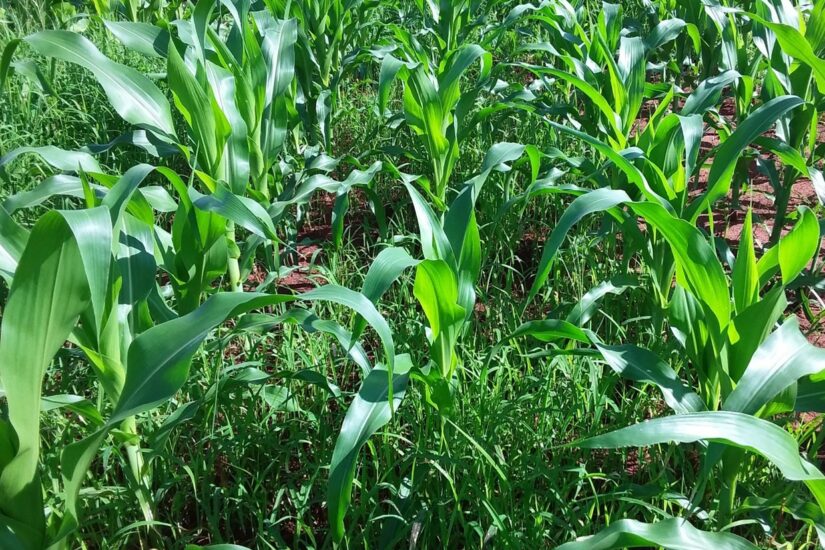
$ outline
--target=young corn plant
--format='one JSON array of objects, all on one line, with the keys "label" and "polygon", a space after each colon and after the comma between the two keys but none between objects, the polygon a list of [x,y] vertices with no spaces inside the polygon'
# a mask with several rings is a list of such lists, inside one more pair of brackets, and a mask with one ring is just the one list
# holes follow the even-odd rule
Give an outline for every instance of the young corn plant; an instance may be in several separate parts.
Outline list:
[{"label": "young corn plant", "polygon": [[298,23],[298,37],[296,45],[296,77],[299,87],[297,105],[310,144],[321,143],[326,151],[331,154],[333,145],[332,120],[336,112],[341,81],[346,75],[364,56],[360,54],[360,45],[372,43],[376,33],[368,15],[378,9],[380,3],[374,0],[335,0],[286,2],[282,0],[271,0],[267,3],[272,12],[284,18],[294,18]]},{"label": "young corn plant", "polygon": [[[114,141],[118,143],[135,143],[154,153],[175,149],[182,153],[189,161],[205,195],[193,189],[191,200],[181,199],[181,207],[187,208],[190,201],[200,210],[217,216],[200,215],[200,254],[191,258],[215,258],[216,247],[222,247],[228,257],[225,263],[229,287],[236,291],[242,290],[243,260],[253,259],[258,245],[276,243],[275,224],[283,213],[285,203],[295,202],[295,197],[301,195],[302,176],[330,170],[335,161],[320,155],[296,175],[286,176],[291,170],[282,167],[291,114],[295,112],[293,79],[297,26],[294,20],[275,20],[268,11],[250,11],[250,4],[243,0],[220,2],[205,0],[198,3],[189,20],[179,21],[177,38],[167,29],[146,23],[107,22],[107,28],[125,45],[148,56],[165,58],[167,66],[166,80],[172,92],[176,109],[186,123],[190,140],[179,140],[173,127],[170,103],[148,78],[103,56],[88,39],[67,31],[43,31],[22,39],[38,53],[80,65],[91,71],[103,87],[117,113],[141,129]],[[327,178],[321,186],[316,178],[307,186],[340,191],[368,184],[380,165],[374,165],[365,174],[356,171],[343,183]],[[0,67],[1,82],[18,41],[9,43]],[[239,226],[252,232],[257,238],[248,240],[242,251],[235,230]],[[223,216],[225,244],[217,244],[214,232]],[[341,221],[349,202],[339,197],[336,213]],[[209,266],[200,266],[200,281],[215,271]],[[191,261],[173,271],[191,274]],[[196,304],[200,294],[188,292]],[[226,17],[217,13],[219,9],[229,13]]]},{"label": "young corn plant", "polygon": [[[478,44],[465,44],[444,54],[444,58],[432,59],[414,36],[406,30],[397,28],[396,35],[402,38],[401,45],[388,52],[382,52],[378,97],[378,108],[382,116],[388,115],[387,108],[393,82],[397,79],[403,82],[403,117],[409,127],[419,138],[431,166],[431,177],[419,181],[440,210],[446,209],[446,202],[452,174],[460,154],[460,145],[478,120],[468,116],[489,76],[492,68],[492,55]],[[462,77],[477,63],[481,65],[474,83],[462,91],[461,86]]]},{"label": "young corn plant", "polygon": [[[467,181],[442,220],[414,186],[417,177],[398,173],[412,200],[419,226],[419,238],[423,259],[414,259],[404,248],[388,247],[379,254],[366,275],[361,293],[375,304],[405,270],[415,267],[414,295],[427,321],[426,335],[429,346],[428,358],[424,366],[417,365],[409,354],[396,355],[394,364],[378,365],[373,369],[363,366],[365,377],[358,394],[348,410],[333,454],[328,492],[329,517],[335,540],[340,542],[346,533],[344,521],[351,496],[353,480],[359,451],[371,436],[391,420],[393,413],[401,404],[411,379],[422,383],[426,400],[444,420],[451,416],[460,385],[458,373],[461,361],[458,351],[459,342],[471,328],[476,295],[475,289],[482,263],[481,240],[475,214],[475,204],[482,187],[493,171],[510,171],[510,163],[535,162],[534,148],[511,143],[499,143],[488,151],[479,174]],[[349,335],[353,340],[359,338],[367,322],[358,316]]]},{"label": "young corn plant", "polygon": [[[388,358],[388,373],[393,374],[394,347],[389,326],[365,295],[332,284],[300,296],[256,293],[217,293],[187,312],[177,309],[186,302],[166,302],[167,292],[155,281],[166,244],[154,222],[153,204],[164,205],[156,188],[139,188],[153,170],[169,178],[173,185],[183,185],[171,171],[140,164],[107,185],[90,184],[86,177],[56,176],[39,187],[7,199],[0,209],[2,272],[11,289],[0,328],[0,384],[8,409],[0,418],[0,521],[4,546],[27,548],[63,547],[80,523],[80,490],[97,451],[110,434],[122,447],[130,468],[128,475],[146,522],[153,522],[152,473],[141,444],[142,420],[138,415],[169,401],[187,381],[190,365],[202,342],[223,322],[251,310],[300,300],[334,302],[353,309],[363,321],[376,329]],[[50,410],[65,406],[87,422],[93,431],[61,451],[62,503],[46,517],[38,471],[41,409]],[[42,383],[48,364],[66,340],[79,347],[95,374],[102,392],[98,404],[73,395],[42,396]],[[86,209],[66,211],[50,210],[29,231],[15,223],[7,211],[37,205],[57,195],[82,198],[88,204]],[[342,339],[353,356],[366,357],[356,340],[348,336]],[[299,309],[281,317],[277,323],[308,318],[308,311]],[[97,167],[93,157],[73,155],[89,168]],[[323,326],[339,336],[340,330]]]},{"label": "young corn plant", "polygon": [[[538,41],[521,46],[520,51],[526,53],[548,52],[558,66],[544,66],[531,63],[516,63],[516,67],[529,71],[540,78],[555,80],[564,85],[566,94],[574,90],[579,94],[581,107],[565,112],[575,124],[590,135],[604,140],[616,150],[622,150],[632,144],[634,132],[638,138],[637,119],[645,100],[650,99],[652,93],[659,95],[660,90],[646,83],[647,68],[659,50],[679,37],[688,25],[680,19],[669,19],[661,22],[643,36],[639,30],[622,28],[623,14],[621,5],[603,3],[599,18],[599,23],[593,27],[591,36],[586,35],[582,27],[569,12],[561,11],[552,3],[528,17],[541,19],[541,23],[550,30],[549,38],[554,42]],[[660,105],[666,105],[673,98],[665,93]],[[566,44],[555,42],[563,36],[571,38]]]},{"label": "young corn plant", "polygon": [[[681,377],[668,363],[649,351],[632,345],[611,346],[603,343],[596,334],[575,325],[583,319],[573,311],[567,319],[526,322],[510,338],[529,335],[547,342],[562,340],[594,344],[609,366],[619,375],[633,382],[656,385],[675,416],[658,419],[574,444],[586,448],[608,448],[651,445],[673,441],[684,443],[706,441],[701,485],[696,488],[694,506],[698,507],[705,488],[709,483],[716,498],[713,518],[719,528],[736,519],[737,483],[743,471],[745,449],[766,457],[790,480],[805,481],[822,509],[822,474],[801,456],[792,436],[768,420],[777,413],[795,410],[796,387],[800,379],[821,373],[825,367],[825,351],[808,344],[794,317],[779,324],[787,305],[786,293],[819,250],[820,236],[818,220],[810,209],[802,207],[798,223],[776,246],[767,250],[757,262],[751,231],[751,216],[748,212],[740,245],[729,276],[705,234],[656,203],[630,201],[626,193],[611,191],[613,207],[624,204],[665,240],[676,262],[676,286],[665,314],[676,343],[687,360]],[[611,532],[657,528],[632,522],[609,528]],[[686,522],[681,528],[669,522],[661,531],[686,535],[694,528]],[[718,482],[711,475],[711,470],[719,463],[722,472]],[[696,392],[681,379],[696,380]],[[599,200],[604,193],[593,191],[590,200]]]}]

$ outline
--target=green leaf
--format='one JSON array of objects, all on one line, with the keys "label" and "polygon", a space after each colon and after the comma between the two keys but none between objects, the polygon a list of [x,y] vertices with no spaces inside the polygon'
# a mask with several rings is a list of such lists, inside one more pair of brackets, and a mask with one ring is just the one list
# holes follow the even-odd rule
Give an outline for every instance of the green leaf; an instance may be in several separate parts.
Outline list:
[{"label": "green leaf", "polygon": [[787,25],[766,20],[755,14],[745,12],[748,17],[771,29],[785,54],[801,62],[810,67],[815,78],[820,94],[825,88],[825,60],[817,56],[808,40],[795,28]]},{"label": "green leaf", "polygon": [[0,205],[0,274],[7,282],[10,286],[20,258],[22,255],[29,237],[29,232],[25,229],[16,223],[6,210]]},{"label": "green leaf", "polygon": [[620,295],[630,288],[635,288],[639,286],[639,280],[632,276],[620,275],[608,280],[600,283],[583,295],[579,302],[575,305],[567,316],[565,320],[577,326],[582,326],[588,323],[597,310],[598,305],[601,299],[608,295]]},{"label": "green leaf", "polygon": [[168,31],[160,27],[148,23],[138,22],[104,21],[106,28],[122,43],[129,48],[147,56],[165,58],[168,50],[170,36]]},{"label": "green leaf", "polygon": [[169,86],[174,95],[175,103],[189,127],[196,146],[200,170],[208,172],[210,176],[216,174],[230,130],[223,113],[213,107],[214,98],[210,89],[205,89],[195,76],[191,74],[176,47],[171,47],[167,60],[167,78]]},{"label": "green leaf", "polygon": [[608,550],[616,548],[633,548],[662,547],[673,550],[757,550],[756,546],[736,535],[724,532],[717,533],[698,530],[685,519],[669,518],[653,523],[645,523],[629,519],[623,519],[615,522],[597,534],[558,546],[556,550]]},{"label": "green leaf", "polygon": [[617,374],[633,381],[656,385],[662,392],[664,400],[675,412],[682,414],[701,411],[705,409],[705,405],[699,396],[682,383],[675,371],[666,363],[655,354],[645,349],[631,345],[607,346],[600,343],[595,344],[608,364]]},{"label": "green leaf", "polygon": [[91,71],[104,90],[111,104],[121,117],[129,123],[140,126],[166,137],[173,138],[175,133],[169,104],[162,92],[146,77],[132,68],[116,63],[105,56],[87,39],[75,33],[61,30],[46,30],[27,36],[24,41],[40,54],[76,64]]},{"label": "green leaf", "polygon": [[[600,153],[610,160],[613,164],[623,172],[630,182],[634,184],[641,193],[649,200],[659,203],[664,203],[664,199],[651,188],[641,171],[620,152],[615,151],[612,147],[596,138],[585,133],[552,121],[547,121],[547,124],[553,128],[572,136],[590,145]],[[660,188],[657,192],[664,192]]]},{"label": "green leaf", "polygon": [[10,163],[20,155],[32,153],[38,155],[41,159],[54,168],[66,172],[77,172],[81,171],[89,173],[104,173],[96,159],[87,153],[76,151],[68,151],[52,146],[44,146],[42,147],[20,147],[13,150],[0,157],[0,168]]},{"label": "green leaf", "polygon": [[75,326],[80,315],[91,306],[94,312],[94,318],[99,324],[106,298],[112,246],[112,229],[108,209],[102,207],[90,210],[71,212],[51,211],[44,215],[36,224],[18,265],[0,328],[0,383],[6,392],[9,420],[18,438],[17,454],[0,474],[0,512],[19,523],[21,530],[15,534],[32,547],[42,547],[45,527],[39,477],[37,472],[40,444],[40,420],[42,380],[46,369],[55,354],[64,343]]},{"label": "green leaf", "polygon": [[389,380],[386,367],[380,364],[373,369],[364,381],[357,395],[349,407],[336,442],[330,466],[330,475],[327,490],[327,500],[329,519],[334,539],[341,542],[345,532],[344,517],[351,498],[352,485],[359,452],[364,443],[376,432],[389,422],[403,399],[409,379],[409,371],[413,365],[409,355],[404,354],[395,357],[395,367],[392,375],[392,388],[389,387]]},{"label": "green leaf", "polygon": [[[802,214],[792,230],[780,239],[779,243],[766,251],[758,261],[757,265],[761,285],[765,285],[778,270],[782,272],[782,279],[783,285],[788,285],[798,276],[816,252],[819,245],[820,233],[816,217],[809,208],[802,206],[797,210]],[[788,245],[784,244],[787,239]]]},{"label": "green leaf", "polygon": [[419,226],[420,240],[424,258],[430,260],[443,260],[452,266],[456,261],[453,249],[434,211],[413,186],[408,182],[404,182],[412,200]]},{"label": "green leaf", "polygon": [[790,317],[781,327],[768,337],[756,351],[736,387],[723,403],[723,409],[755,415],[759,409],[801,378],[825,371],[825,351],[810,344],[800,331],[796,317]]},{"label": "green leaf", "polygon": [[721,264],[716,257],[714,250],[699,230],[691,223],[675,217],[658,204],[641,202],[630,205],[634,211],[641,216],[663,236],[670,246],[677,264],[677,278],[680,284],[689,290],[715,314],[721,328],[726,327],[730,320],[730,300],[727,280]]},{"label": "green leaf", "polygon": [[204,211],[215,212],[243,227],[259,237],[274,241],[278,240],[272,220],[264,208],[256,201],[233,193],[222,184],[218,184],[211,195],[202,195],[193,188],[189,188],[189,194],[194,206]]},{"label": "green leaf", "polygon": [[221,293],[213,296],[189,314],[149,328],[134,339],[128,350],[126,379],[120,397],[109,421],[110,426],[129,417],[150,409],[168,400],[177,392],[187,379],[192,358],[201,344],[213,329],[230,318],[256,308],[295,300],[293,296],[272,295],[249,293]]},{"label": "green leaf", "polygon": [[536,277],[530,289],[524,308],[533,300],[548,278],[556,255],[568,232],[583,218],[591,214],[608,210],[614,208],[620,204],[631,201],[629,197],[624,191],[603,188],[588,193],[575,199],[565,210],[544,246]]},{"label": "green leaf", "polygon": [[432,358],[439,367],[443,376],[448,379],[454,365],[454,348],[467,311],[459,305],[459,293],[458,282],[453,272],[444,260],[425,260],[417,265],[414,287],[414,295],[423,309],[431,330],[431,341],[434,349],[431,353]]},{"label": "green leaf", "polygon": [[[68,196],[78,198],[84,198],[84,194],[83,185],[79,177],[61,174],[46,178],[33,188],[28,190],[17,193],[6,199],[3,203],[3,207],[10,215],[18,210],[32,207],[41,204],[45,201],[54,196]],[[97,191],[98,187],[92,187]]]},{"label": "green leaf", "polygon": [[773,423],[742,413],[726,411],[715,411],[683,414],[650,420],[572,444],[584,448],[607,448],[642,447],[672,442],[681,443],[692,443],[698,441],[706,441],[726,444],[759,454],[778,468],[787,479],[805,482],[821,506],[825,505],[825,476],[799,454],[798,444],[792,435]]},{"label": "green leaf", "polygon": [[735,70],[730,70],[723,73],[705,80],[701,82],[694,92],[688,97],[680,114],[684,116],[695,115],[695,114],[702,115],[707,111],[717,105],[724,89],[733,83],[742,76]]},{"label": "green leaf", "polygon": [[741,313],[758,300],[759,296],[759,277],[753,242],[752,225],[752,212],[749,207],[743,226],[736,259],[732,271],[732,279],[734,303],[736,312]]},{"label": "green leaf", "polygon": [[[370,266],[364,281],[361,292],[370,301],[377,305],[378,301],[403,272],[409,268],[418,265],[419,261],[411,257],[405,249],[396,247],[388,247],[381,251]],[[353,332],[353,337],[358,338],[366,325],[366,320],[358,314],[354,323]]]},{"label": "green leaf", "polygon": [[504,340],[508,340],[525,336],[529,336],[543,342],[552,342],[561,339],[570,339],[585,343],[591,342],[587,335],[583,330],[569,322],[555,319],[545,319],[543,320],[529,321],[522,324]]},{"label": "green leaf", "polygon": [[786,309],[788,304],[784,289],[781,285],[777,285],[762,298],[734,317],[728,328],[728,371],[733,381],[738,381],[742,376],[754,353],[770,334]]},{"label": "green leaf", "polygon": [[265,105],[269,105],[279,97],[285,94],[294,77],[295,56],[294,48],[298,35],[297,21],[293,19],[287,20],[274,20],[268,12],[254,12],[253,14],[259,27],[259,31],[263,37],[262,50],[267,66],[267,76],[265,100]]},{"label": "green leaf", "polygon": [[601,92],[588,82],[569,72],[555,69],[526,64],[518,64],[519,67],[526,69],[538,75],[547,75],[564,80],[573,86],[586,96],[599,110],[608,123],[610,129],[613,133],[610,139],[621,147],[625,146],[626,140],[621,124],[621,119],[611,106],[609,101],[603,96]]},{"label": "green leaf", "polygon": [[381,341],[387,360],[388,369],[391,374],[394,370],[395,347],[392,332],[386,320],[367,297],[356,291],[335,285],[325,285],[298,296],[297,298],[304,301],[318,301],[336,303],[351,309],[363,317],[375,331]]},{"label": "green leaf", "polygon": [[693,223],[707,208],[712,206],[716,201],[728,193],[737,162],[742,153],[757,137],[765,132],[780,118],[790,111],[804,104],[803,100],[795,96],[781,96],[768,101],[754,111],[743,121],[739,124],[734,132],[718,149],[708,177],[707,190],[689,206],[686,217]]},{"label": "green leaf", "polygon": [[783,284],[788,285],[795,280],[818,251],[820,244],[820,232],[819,221],[811,209],[805,206],[799,207],[800,219],[794,226],[791,231],[780,240],[778,258]]}]

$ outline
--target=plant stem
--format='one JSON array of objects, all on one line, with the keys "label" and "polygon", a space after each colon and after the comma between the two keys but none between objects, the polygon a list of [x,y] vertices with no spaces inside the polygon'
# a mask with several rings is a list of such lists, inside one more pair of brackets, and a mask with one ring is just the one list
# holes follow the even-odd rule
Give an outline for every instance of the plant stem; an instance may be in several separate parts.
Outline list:
[{"label": "plant stem", "polygon": [[230,282],[230,290],[234,292],[243,292],[241,281],[239,261],[240,255],[240,250],[236,243],[235,224],[231,221],[227,221],[226,228],[226,235],[228,250],[228,271]]},{"label": "plant stem", "polygon": [[[136,483],[136,496],[146,521],[151,522],[154,518],[151,500],[149,496],[150,482],[150,477],[144,473],[144,463],[139,444],[127,442],[125,448],[132,473]],[[127,434],[137,440],[138,438],[136,421],[135,417],[129,417],[121,423],[121,429]]]}]

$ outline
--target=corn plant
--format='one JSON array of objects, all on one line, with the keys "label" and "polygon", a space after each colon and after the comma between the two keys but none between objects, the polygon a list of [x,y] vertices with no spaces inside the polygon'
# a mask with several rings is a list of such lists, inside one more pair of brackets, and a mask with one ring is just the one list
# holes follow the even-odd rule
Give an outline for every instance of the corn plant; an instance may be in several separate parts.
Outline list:
[{"label": "corn plant", "polygon": [[[411,35],[406,35],[410,47],[403,51],[405,59],[399,59],[390,53],[383,56],[381,64],[378,103],[380,113],[385,113],[393,81],[400,78],[404,84],[403,100],[405,121],[422,142],[432,168],[432,183],[427,179],[421,181],[440,210],[444,208],[451,177],[460,153],[460,144],[471,128],[466,125],[466,117],[490,72],[492,59],[491,54],[478,45],[465,45],[447,54],[446,59],[434,62],[429,59]],[[461,78],[476,61],[480,63],[479,77],[471,88],[462,92],[460,86]]]},{"label": "corn plant", "polygon": [[[521,63],[516,65],[542,78],[555,79],[581,94],[583,106],[582,116],[573,116],[577,123],[592,136],[600,136],[618,151],[629,146],[642,105],[651,92],[645,84],[646,68],[660,49],[680,36],[688,26],[681,19],[670,19],[659,22],[645,37],[635,30],[623,28],[622,9],[620,5],[604,3],[598,21],[589,37],[572,14],[558,9],[558,5],[552,3],[529,15],[528,19],[539,18],[550,31],[549,37],[553,42],[531,42],[520,47],[522,52],[549,52],[562,67],[547,67],[530,63]],[[576,39],[564,45],[555,41],[566,35]],[[669,98],[665,97],[662,103],[666,104]]]},{"label": "corn plant", "polygon": [[[228,29],[213,17],[217,4],[213,1],[199,2],[190,20],[182,22],[179,37],[175,39],[163,28],[143,23],[108,22],[108,29],[129,47],[149,56],[167,58],[167,80],[174,97],[174,105],[188,126],[190,143],[178,139],[172,124],[170,105],[156,86],[142,74],[105,58],[86,38],[63,31],[44,31],[24,39],[35,51],[83,66],[93,72],[121,117],[143,129],[119,141],[138,143],[154,153],[165,144],[178,148],[192,164],[193,172],[209,194],[193,196],[192,201],[182,200],[182,208],[193,202],[202,210],[225,217],[225,246],[214,237],[219,219],[201,213],[201,251],[195,258],[215,257],[215,246],[222,246],[227,255],[226,267],[230,289],[241,290],[242,258],[254,258],[255,248],[240,250],[236,236],[236,224],[261,237],[250,244],[277,240],[272,217],[280,214],[300,183],[300,178],[285,178],[279,171],[291,113],[295,109],[293,96],[294,46],[298,36],[295,21],[277,21],[266,11],[250,12],[248,2],[221,3],[231,16]],[[374,165],[367,180],[356,174],[339,189],[367,184],[378,168]],[[312,175],[314,166],[330,165],[321,157],[299,174]],[[214,269],[201,265],[199,279],[207,278]],[[341,221],[348,203],[342,198],[337,209]],[[4,58],[8,62],[18,42],[11,42]],[[177,272],[190,273],[192,265],[185,265]],[[200,297],[200,292],[189,293],[196,304]],[[335,182],[328,179],[323,186],[329,190]],[[317,180],[308,185],[318,189]]]},{"label": "corn plant", "polygon": [[[8,406],[8,417],[2,419],[0,478],[3,535],[10,547],[38,548],[63,543],[79,523],[79,491],[98,448],[114,429],[128,456],[135,493],[147,521],[152,521],[151,471],[142,454],[137,415],[168,401],[186,382],[191,361],[204,339],[224,320],[261,307],[295,301],[295,295],[248,293],[218,293],[188,312],[178,312],[167,304],[155,280],[163,239],[156,239],[152,208],[145,197],[158,195],[151,190],[137,189],[154,168],[140,164],[109,186],[92,186],[85,179],[68,179],[8,199],[3,207],[3,273],[11,288],[0,331],[0,356],[4,357],[0,379]],[[67,406],[88,420],[94,431],[62,451],[64,510],[45,518],[38,472],[41,399]],[[46,367],[66,339],[80,348],[99,379],[104,405],[100,410],[86,400],[65,396],[41,397],[41,386]],[[365,322],[376,328],[387,352],[392,353],[393,345],[387,324],[364,295],[331,285],[302,296],[306,301],[331,301],[353,308]],[[47,212],[30,232],[11,220],[6,208],[31,206],[56,194],[81,195],[87,202],[88,209]],[[180,184],[169,170],[157,170]],[[90,156],[84,164],[95,166]]]},{"label": "corn plant", "polygon": [[[806,481],[821,508],[821,473],[797,454],[793,437],[762,418],[794,408],[798,380],[821,371],[825,363],[825,352],[808,344],[793,317],[775,329],[787,306],[786,291],[818,251],[820,238],[818,221],[809,209],[802,208],[797,226],[757,261],[752,238],[750,212],[746,220],[743,235],[730,277],[701,231],[652,202],[631,202],[624,192],[603,190],[579,197],[612,209],[624,202],[668,243],[676,262],[676,289],[666,311],[667,320],[675,339],[688,361],[689,376],[698,380],[698,392],[686,387],[675,370],[652,352],[631,345],[607,346],[592,332],[580,330],[569,321],[582,321],[575,316],[564,321],[528,322],[510,337],[529,335],[548,341],[564,339],[594,344],[615,373],[637,383],[653,384],[661,390],[664,400],[678,415],[655,420],[576,444],[588,448],[650,445],[669,441],[686,442],[701,440],[752,450],[775,464],[789,479]],[[722,460],[722,473],[717,516],[721,526],[734,518],[737,480],[741,473],[743,452],[710,445],[705,456],[703,486],[715,464]],[[762,440],[763,435],[775,432],[769,440]]]},{"label": "corn plant", "polygon": [[[379,3],[372,0],[326,0],[322,2],[296,1],[290,2],[278,1],[269,1],[270,9],[285,18],[291,17],[298,21],[298,39],[296,45],[296,76],[300,90],[297,104],[310,143],[322,142],[325,149],[330,153],[333,140],[331,123],[338,103],[339,86],[346,73],[358,63],[363,56],[359,51],[359,44],[370,43],[375,32],[370,28],[368,15],[372,11],[379,9]],[[320,141],[316,136],[316,132],[320,132]]]}]

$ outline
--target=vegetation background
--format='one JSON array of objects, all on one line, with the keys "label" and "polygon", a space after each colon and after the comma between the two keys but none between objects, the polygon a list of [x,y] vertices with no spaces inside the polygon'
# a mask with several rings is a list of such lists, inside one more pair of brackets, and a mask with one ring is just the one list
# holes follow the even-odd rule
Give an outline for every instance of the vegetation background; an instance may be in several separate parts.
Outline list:
[{"label": "vegetation background", "polygon": [[[0,201],[0,252],[14,261],[0,265],[0,473],[0,547],[165,548],[234,544],[255,548],[553,547],[599,533],[573,547],[816,548],[825,532],[822,465],[822,286],[822,86],[825,82],[825,2],[575,1],[448,0],[138,1],[0,0]],[[113,211],[114,253],[97,312],[93,268],[83,259],[81,284],[50,286],[70,260],[79,232],[64,235],[53,213],[105,207]],[[54,30],[81,34],[118,66],[132,67],[160,92],[173,122],[163,139],[155,123],[163,113],[150,105],[137,121],[107,88],[109,66],[85,50],[86,62],[68,62]],[[252,159],[239,186],[231,147],[237,121],[224,101],[260,72],[274,92],[257,113],[261,130],[238,146]],[[58,294],[33,318],[50,287],[88,294],[53,351],[33,335],[51,331],[73,300]],[[239,291],[292,298],[240,298],[189,342],[176,318],[195,328],[207,306]],[[148,212],[150,273],[138,272],[120,247],[144,234],[130,225]],[[16,488],[10,473],[30,437],[40,439],[30,471],[36,487]],[[141,162],[170,169],[144,175],[121,200],[110,198]],[[98,433],[87,470],[66,454]],[[150,282],[138,301],[123,298],[139,276]],[[32,514],[20,512],[32,489],[43,499]],[[649,419],[672,421],[604,436]],[[234,21],[229,7],[244,5],[254,14]],[[219,49],[240,42],[243,61]],[[108,321],[126,303],[129,322]],[[198,21],[209,44],[198,54]],[[230,58],[213,82],[205,72]],[[11,306],[29,288],[36,299]],[[188,356],[165,351],[192,343]],[[40,389],[22,406],[24,387]],[[18,229],[32,235],[16,248]],[[106,326],[119,334],[108,348]]]}]

